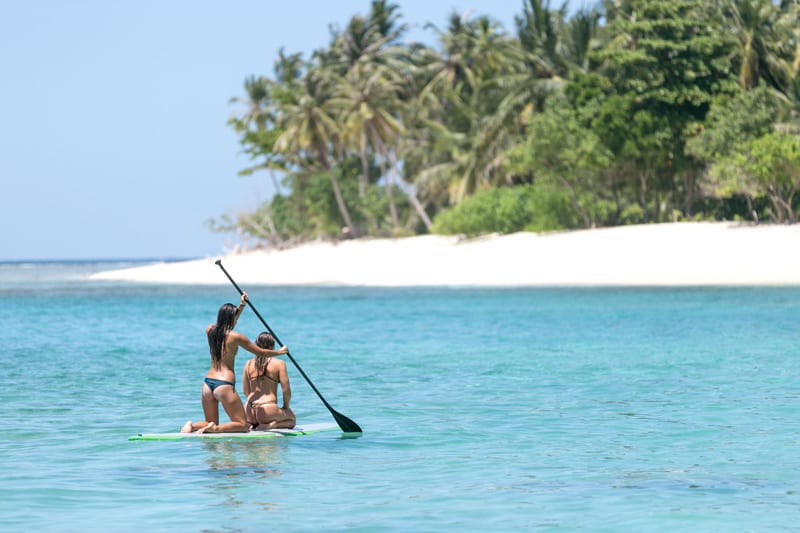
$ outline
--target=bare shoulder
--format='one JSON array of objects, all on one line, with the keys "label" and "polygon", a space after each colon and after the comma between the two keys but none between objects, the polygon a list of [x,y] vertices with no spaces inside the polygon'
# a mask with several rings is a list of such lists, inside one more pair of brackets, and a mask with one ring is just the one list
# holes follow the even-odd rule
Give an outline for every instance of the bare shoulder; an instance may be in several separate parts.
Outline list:
[{"label": "bare shoulder", "polygon": [[213,328],[214,328],[216,324],[209,324],[206,328],[206,333],[209,334]]},{"label": "bare shoulder", "polygon": [[234,330],[230,331],[228,335],[230,339],[235,339],[235,340],[240,342],[248,340],[246,336],[238,331]]}]

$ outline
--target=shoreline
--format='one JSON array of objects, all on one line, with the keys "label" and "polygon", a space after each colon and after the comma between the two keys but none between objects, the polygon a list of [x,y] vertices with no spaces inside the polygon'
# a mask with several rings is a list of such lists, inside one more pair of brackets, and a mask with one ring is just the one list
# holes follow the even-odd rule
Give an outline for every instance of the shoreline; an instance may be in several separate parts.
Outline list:
[{"label": "shoreline", "polygon": [[166,284],[220,285],[230,283],[214,263],[218,258],[238,283],[250,285],[291,286],[315,285],[381,287],[439,286],[460,287],[748,286],[787,286],[800,284],[800,225],[782,225],[721,222],[681,222],[568,231],[553,233],[521,233],[485,236],[469,239],[453,236],[427,235],[393,239],[362,239],[338,242],[312,242],[284,250],[252,251],[196,260],[161,263],[91,274],[92,280]]}]

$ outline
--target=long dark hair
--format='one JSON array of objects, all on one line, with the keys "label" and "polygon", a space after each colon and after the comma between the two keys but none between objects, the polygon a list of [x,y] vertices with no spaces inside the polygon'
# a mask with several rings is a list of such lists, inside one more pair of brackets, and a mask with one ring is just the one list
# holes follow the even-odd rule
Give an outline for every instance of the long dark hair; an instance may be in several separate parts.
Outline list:
[{"label": "long dark hair", "polygon": [[233,330],[237,308],[231,303],[225,303],[219,308],[216,324],[208,331],[208,340],[212,362],[216,368],[221,362],[224,343],[229,332]]},{"label": "long dark hair", "polygon": [[[257,338],[256,343],[259,347],[271,350],[274,349],[275,343],[274,337],[269,332],[261,332]],[[258,376],[266,375],[267,367],[271,358],[271,357],[260,354],[257,354],[255,358],[255,362],[254,364]]]}]

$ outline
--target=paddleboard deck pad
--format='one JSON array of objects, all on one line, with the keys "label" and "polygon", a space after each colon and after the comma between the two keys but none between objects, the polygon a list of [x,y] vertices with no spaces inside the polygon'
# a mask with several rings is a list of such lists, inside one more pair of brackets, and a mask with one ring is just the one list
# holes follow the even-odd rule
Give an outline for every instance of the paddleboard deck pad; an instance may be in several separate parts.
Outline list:
[{"label": "paddleboard deck pad", "polygon": [[251,431],[246,433],[182,433],[178,432],[170,433],[142,433],[129,437],[128,440],[137,441],[155,441],[178,440],[203,439],[257,439],[298,436],[339,429],[338,425],[334,423],[311,423],[289,429],[280,429]]}]

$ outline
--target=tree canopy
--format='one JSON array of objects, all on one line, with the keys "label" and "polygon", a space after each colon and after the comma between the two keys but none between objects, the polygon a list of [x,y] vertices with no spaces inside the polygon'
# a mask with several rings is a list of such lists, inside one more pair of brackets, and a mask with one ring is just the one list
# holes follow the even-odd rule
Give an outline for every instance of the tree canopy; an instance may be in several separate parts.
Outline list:
[{"label": "tree canopy", "polygon": [[304,58],[300,53],[278,53],[272,74],[247,77],[231,123],[253,163],[242,174],[269,172],[278,192],[255,211],[209,222],[213,230],[238,231],[276,246],[322,237],[399,236],[430,232],[476,234],[525,230],[542,231],[681,220],[766,220],[793,222],[798,218],[800,175],[800,0],[606,0],[571,14],[545,0],[522,0],[514,28],[506,29],[489,15],[453,12],[441,27],[428,23],[435,45],[404,41],[406,29],[399,7],[386,0],[373,0],[366,14],[354,14],[344,29],[331,28],[329,45]]}]

